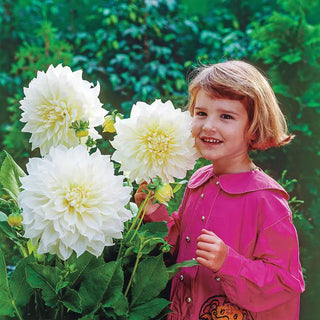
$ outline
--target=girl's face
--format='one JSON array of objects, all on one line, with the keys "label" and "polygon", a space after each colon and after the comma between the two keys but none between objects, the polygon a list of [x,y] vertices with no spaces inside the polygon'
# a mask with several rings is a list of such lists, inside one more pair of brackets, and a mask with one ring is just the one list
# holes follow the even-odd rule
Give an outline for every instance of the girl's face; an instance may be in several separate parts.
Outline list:
[{"label": "girl's face", "polygon": [[195,138],[195,143],[197,148],[203,157],[214,162],[215,174],[217,169],[220,173],[232,173],[246,171],[250,170],[252,165],[248,155],[248,143],[247,132],[249,123],[247,111],[241,102],[236,100],[222,99],[216,99],[209,96],[204,90],[200,90],[197,95],[194,108],[194,116],[192,126],[192,132]]}]

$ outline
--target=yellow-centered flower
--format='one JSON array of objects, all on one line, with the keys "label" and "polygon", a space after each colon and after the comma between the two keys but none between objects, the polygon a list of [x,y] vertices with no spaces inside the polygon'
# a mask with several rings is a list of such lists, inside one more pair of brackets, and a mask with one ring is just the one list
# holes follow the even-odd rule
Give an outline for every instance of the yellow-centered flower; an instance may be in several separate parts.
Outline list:
[{"label": "yellow-centered flower", "polygon": [[172,188],[170,184],[161,184],[161,185],[157,187],[154,194],[154,198],[161,203],[167,205],[167,203],[173,196],[173,192]]},{"label": "yellow-centered flower", "polygon": [[94,128],[103,124],[107,112],[103,107],[98,97],[100,90],[99,82],[94,88],[92,83],[82,79],[82,71],[80,70],[73,72],[70,68],[59,65],[55,67],[51,65],[46,72],[39,71],[36,77],[29,83],[29,87],[24,89],[25,98],[20,101],[22,112],[21,120],[25,125],[22,131],[31,133],[30,141],[32,144],[32,149],[39,147],[41,155],[47,155],[51,147],[57,146],[62,144],[68,147],[79,145],[79,140],[75,132],[71,127],[72,123],[85,119],[90,123],[89,134],[95,140],[101,137]]},{"label": "yellow-centered flower", "polygon": [[49,154],[42,158],[31,158],[27,166],[28,175],[20,179],[22,190],[19,195],[19,204],[23,211],[23,224],[25,232],[24,237],[31,239],[33,246],[37,247],[37,254],[51,253],[57,255],[64,260],[69,258],[74,250],[79,257],[85,250],[98,257],[106,246],[114,245],[114,239],[122,238],[122,234],[124,227],[124,222],[132,218],[131,212],[125,208],[130,199],[132,188],[123,186],[123,176],[114,175],[114,168],[109,156],[101,155],[99,149],[91,155],[83,145],[68,149],[63,146],[51,148]]},{"label": "yellow-centered flower", "polygon": [[139,183],[145,180],[149,181],[157,176],[165,183],[173,182],[175,178],[184,178],[187,171],[193,168],[199,155],[194,146],[194,139],[191,134],[191,125],[192,119],[188,111],[183,112],[179,109],[175,109],[171,101],[163,103],[159,100],[155,100],[151,105],[141,102],[137,102],[132,108],[129,119],[117,119],[115,126],[117,134],[111,144],[116,149],[111,159],[119,162],[121,166],[120,170],[127,173],[129,178]]}]

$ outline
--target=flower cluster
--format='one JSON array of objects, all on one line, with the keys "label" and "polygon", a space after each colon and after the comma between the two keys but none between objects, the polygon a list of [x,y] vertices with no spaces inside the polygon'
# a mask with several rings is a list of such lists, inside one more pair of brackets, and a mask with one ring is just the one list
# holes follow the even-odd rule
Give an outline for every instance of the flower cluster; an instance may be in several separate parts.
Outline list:
[{"label": "flower cluster", "polygon": [[124,207],[129,201],[132,188],[122,186],[124,177],[114,175],[113,166],[108,156],[102,156],[98,150],[90,156],[85,147],[79,145],[82,138],[89,136],[91,145],[96,138],[100,137],[94,127],[102,125],[105,132],[116,132],[112,145],[116,149],[111,159],[120,163],[120,168],[131,181],[135,180],[139,183],[146,180],[158,179],[154,191],[154,200],[167,204],[173,194],[169,182],[174,182],[174,178],[184,178],[187,170],[192,169],[198,156],[191,133],[191,118],[189,112],[183,112],[179,109],[175,109],[171,101],[163,103],[158,99],[149,105],[141,101],[133,105],[130,118],[126,119],[114,112],[108,116],[99,99],[99,84],[95,87],[90,83],[82,79],[82,70],[72,72],[70,68],[59,65],[55,68],[51,65],[46,72],[39,72],[24,91],[25,97],[21,102],[22,116],[21,121],[27,123],[22,130],[31,133],[32,148],[38,147],[44,158],[31,158],[27,166],[28,175],[21,180],[23,190],[19,196],[19,203],[22,209],[23,225],[25,232],[24,236],[31,239],[34,246],[38,247],[38,253],[55,253],[63,260],[68,259],[74,250],[79,257],[85,250],[99,257],[104,247],[113,244],[113,238],[121,238],[124,227],[123,223],[131,218],[131,213]]},{"label": "flower cluster", "polygon": [[[0,284],[0,314],[9,317],[37,319],[86,319],[101,318],[146,320],[166,313],[166,307],[170,302],[160,297],[169,280],[182,267],[195,266],[195,260],[185,261],[167,268],[163,258],[164,253],[170,251],[170,246],[165,239],[169,231],[165,222],[142,223],[150,201],[166,204],[185,181],[175,181],[175,178],[184,178],[188,169],[192,169],[198,156],[191,133],[191,118],[189,113],[176,109],[170,101],[163,103],[158,99],[149,105],[140,101],[133,106],[130,118],[126,119],[115,110],[110,115],[103,107],[99,100],[99,83],[96,87],[82,79],[82,70],[74,72],[68,67],[51,65],[46,72],[39,72],[24,91],[25,97],[21,102],[23,131],[31,133],[32,149],[39,148],[41,157],[30,158],[26,166],[27,174],[16,164],[11,156],[7,153],[0,170],[1,185],[5,193],[0,199],[0,205],[7,207],[6,212],[0,211],[0,228],[19,248],[23,256],[8,278],[5,268],[4,257],[0,249],[0,270],[3,280]],[[96,139],[100,137],[96,129],[100,125],[106,136],[113,138],[112,146],[116,149],[112,157],[101,154]],[[139,183],[144,180],[148,181],[139,186],[143,200],[139,207],[130,202],[134,180]],[[114,164],[111,159],[120,163],[123,175],[114,173]]]}]

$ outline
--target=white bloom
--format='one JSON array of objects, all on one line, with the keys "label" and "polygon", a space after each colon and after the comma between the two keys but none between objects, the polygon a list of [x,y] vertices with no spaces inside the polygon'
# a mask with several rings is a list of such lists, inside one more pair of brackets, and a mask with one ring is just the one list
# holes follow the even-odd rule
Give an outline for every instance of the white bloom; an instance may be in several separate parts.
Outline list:
[{"label": "white bloom", "polygon": [[108,113],[103,108],[98,97],[100,90],[99,82],[95,88],[92,83],[82,79],[82,70],[74,72],[68,67],[63,67],[61,64],[56,67],[50,66],[46,72],[39,71],[36,78],[31,81],[28,88],[24,88],[25,97],[20,102],[20,107],[23,111],[21,121],[27,123],[21,131],[31,133],[30,141],[32,144],[32,149],[39,147],[42,155],[47,154],[51,146],[55,146],[62,144],[68,147],[79,145],[79,138],[76,137],[74,129],[69,129],[73,121],[80,120],[89,121],[89,134],[94,140],[100,137],[94,127],[104,124],[104,116]]},{"label": "white bloom", "polygon": [[90,156],[84,146],[80,145],[69,149],[63,146],[59,146],[51,149],[48,155],[43,158],[32,158],[27,165],[28,175],[21,178],[22,187],[23,191],[19,194],[19,204],[23,211],[23,224],[25,231],[25,237],[30,238],[34,246],[39,244],[38,253],[48,253],[56,254],[62,259],[67,259],[71,254],[73,250],[80,256],[85,250],[99,257],[105,246],[113,245],[113,238],[121,238],[124,225],[123,223],[132,217],[131,212],[123,207],[128,203],[130,198],[131,188],[123,186],[123,177],[114,175],[113,165],[109,156],[103,156],[98,150]]},{"label": "white bloom", "polygon": [[149,180],[157,176],[161,178],[164,183],[174,181],[174,178],[184,178],[187,170],[192,169],[198,157],[198,154],[194,146],[194,140],[191,133],[191,123],[192,119],[188,111],[183,112],[179,109],[175,109],[171,101],[163,103],[159,100],[155,100],[151,105],[141,102],[137,102],[132,108],[130,118],[126,119],[117,119],[115,125],[117,134],[111,143],[116,150],[111,159],[120,163],[123,171],[128,172],[128,176],[131,180],[135,180],[139,183],[145,180]]}]

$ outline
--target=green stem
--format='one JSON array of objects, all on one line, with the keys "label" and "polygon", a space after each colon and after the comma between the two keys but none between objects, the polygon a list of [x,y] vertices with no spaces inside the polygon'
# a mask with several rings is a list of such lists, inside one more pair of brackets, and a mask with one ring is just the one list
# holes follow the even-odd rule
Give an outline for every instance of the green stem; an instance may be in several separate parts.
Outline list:
[{"label": "green stem", "polygon": [[117,261],[118,261],[122,253],[123,243],[123,241],[121,241],[120,244],[120,246],[116,260]]},{"label": "green stem", "polygon": [[60,307],[58,307],[55,313],[54,320],[59,319],[63,320],[63,305],[60,305]]},{"label": "green stem", "polygon": [[138,252],[134,267],[128,284],[124,295],[126,297],[128,293],[132,283],[134,275],[138,266],[140,259],[142,255],[139,249],[139,252]]},{"label": "green stem", "polygon": [[[145,203],[143,212],[141,218],[137,227],[133,235],[130,240],[131,241],[133,240],[137,233],[143,221],[143,219],[145,215],[150,199],[150,197],[147,197],[145,200]],[[149,196],[149,194],[147,195]]]},{"label": "green stem", "polygon": [[22,316],[21,316],[19,311],[13,299],[12,301],[11,301],[14,308],[15,312],[19,319],[19,320],[23,320]]},{"label": "green stem", "polygon": [[[134,228],[137,223],[138,219],[139,219],[142,211],[143,209],[143,213],[139,224],[138,227],[140,227],[142,221],[146,211],[147,206],[149,202],[151,193],[152,192],[150,189],[149,191],[146,198],[141,204],[132,224],[126,234],[126,235],[122,241],[121,240],[120,246],[117,257],[117,259],[118,261],[122,253],[123,243],[127,238],[129,234]],[[133,236],[130,241],[133,239],[136,234],[136,231]]]},{"label": "green stem", "polygon": [[64,310],[63,306],[61,306],[60,311],[60,319],[63,320],[64,318]]},{"label": "green stem", "polygon": [[26,250],[22,244],[20,242],[19,247],[20,245],[20,249],[24,258],[28,257],[28,254]]},{"label": "green stem", "polygon": [[144,214],[142,215],[141,220],[142,220],[146,211],[147,206],[149,202],[151,193],[152,192],[150,189],[149,191],[146,198],[142,203],[139,208],[138,212],[133,222],[126,235],[125,239],[127,238],[129,233],[133,230],[137,222],[140,217],[142,210],[144,210]]}]

